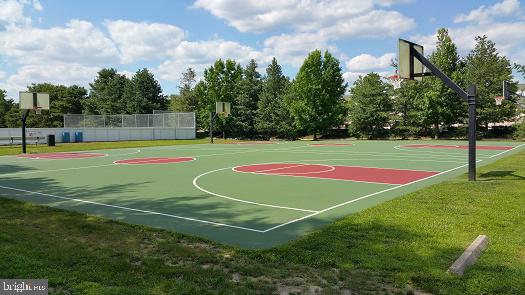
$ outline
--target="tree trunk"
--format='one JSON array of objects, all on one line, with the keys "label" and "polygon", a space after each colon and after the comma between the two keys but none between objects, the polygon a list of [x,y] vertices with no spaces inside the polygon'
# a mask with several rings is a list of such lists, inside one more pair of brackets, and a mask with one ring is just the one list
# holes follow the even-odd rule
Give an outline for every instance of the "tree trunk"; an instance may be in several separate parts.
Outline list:
[{"label": "tree trunk", "polygon": [[317,141],[317,134],[314,130],[313,139],[315,141]]},{"label": "tree trunk", "polygon": [[434,123],[434,139],[437,139],[435,140],[439,139],[439,123]]}]

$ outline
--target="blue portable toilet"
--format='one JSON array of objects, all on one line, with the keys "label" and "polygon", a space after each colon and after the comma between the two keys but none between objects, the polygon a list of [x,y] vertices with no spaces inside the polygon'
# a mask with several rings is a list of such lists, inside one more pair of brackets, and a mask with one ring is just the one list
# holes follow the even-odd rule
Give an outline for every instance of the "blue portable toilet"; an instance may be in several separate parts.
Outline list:
[{"label": "blue portable toilet", "polygon": [[75,142],[83,142],[83,132],[75,132]]},{"label": "blue portable toilet", "polygon": [[63,132],[62,135],[62,142],[67,143],[71,142],[70,141],[70,133],[68,132]]}]

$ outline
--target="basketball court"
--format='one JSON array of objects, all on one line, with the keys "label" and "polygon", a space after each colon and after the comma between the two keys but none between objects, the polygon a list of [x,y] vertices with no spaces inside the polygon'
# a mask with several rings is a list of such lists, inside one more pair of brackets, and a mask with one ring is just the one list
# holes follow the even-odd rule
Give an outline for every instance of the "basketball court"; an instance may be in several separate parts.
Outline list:
[{"label": "basketball court", "polygon": [[[36,154],[2,157],[0,168],[0,196],[116,219],[126,222],[177,231],[233,245],[250,248],[265,248],[281,244],[343,217],[418,189],[467,172],[467,149],[464,142],[444,141],[324,141],[319,143],[303,142],[240,142],[236,144],[214,144],[106,150],[83,152]],[[480,166],[525,148],[516,142],[478,142],[477,161]]]}]

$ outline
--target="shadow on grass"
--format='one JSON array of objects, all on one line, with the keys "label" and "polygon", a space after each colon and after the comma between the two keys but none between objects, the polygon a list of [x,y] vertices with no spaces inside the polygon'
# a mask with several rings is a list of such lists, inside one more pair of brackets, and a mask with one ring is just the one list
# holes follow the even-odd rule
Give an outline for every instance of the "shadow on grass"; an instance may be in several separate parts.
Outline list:
[{"label": "shadow on grass", "polygon": [[494,170],[496,171],[491,171],[483,173],[480,174],[479,177],[481,181],[503,180],[525,180],[525,177],[516,174],[516,171],[510,170]]}]

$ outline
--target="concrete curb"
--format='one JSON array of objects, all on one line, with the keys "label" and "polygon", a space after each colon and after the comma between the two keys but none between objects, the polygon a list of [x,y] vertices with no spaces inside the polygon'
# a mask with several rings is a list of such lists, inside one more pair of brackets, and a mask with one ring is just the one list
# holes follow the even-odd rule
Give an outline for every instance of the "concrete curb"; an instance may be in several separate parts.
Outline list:
[{"label": "concrete curb", "polygon": [[489,238],[485,235],[479,235],[472,243],[456,261],[452,265],[448,270],[448,271],[456,274],[462,276],[467,267],[475,263],[475,262],[483,250],[487,247],[489,242]]}]

